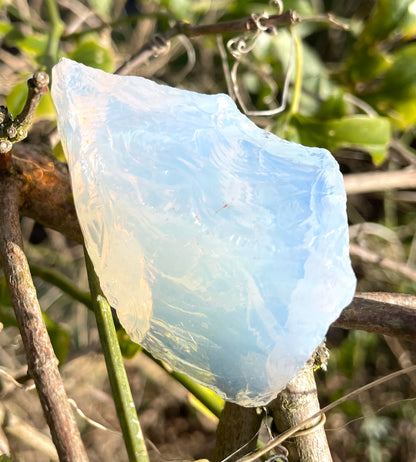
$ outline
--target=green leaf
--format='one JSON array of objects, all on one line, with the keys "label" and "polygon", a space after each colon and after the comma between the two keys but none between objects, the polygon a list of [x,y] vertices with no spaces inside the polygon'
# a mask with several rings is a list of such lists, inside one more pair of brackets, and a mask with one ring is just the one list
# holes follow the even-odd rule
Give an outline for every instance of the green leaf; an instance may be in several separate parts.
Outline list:
[{"label": "green leaf", "polygon": [[319,119],[324,120],[343,117],[347,115],[347,106],[345,100],[345,95],[343,91],[336,89],[327,100],[322,103],[319,109],[315,115],[315,117]]},{"label": "green leaf", "polygon": [[132,341],[126,332],[122,327],[117,330],[117,336],[119,343],[121,351],[123,357],[129,359],[133,358],[138,352],[142,350],[141,346],[136,343]]},{"label": "green leaf", "polygon": [[378,42],[385,39],[396,29],[400,29],[404,19],[408,13],[409,7],[413,2],[413,0],[377,0],[374,12],[365,26],[360,37],[360,42],[369,45],[374,45],[374,42]]},{"label": "green leaf", "polygon": [[348,116],[337,119],[322,120],[297,114],[292,117],[291,124],[295,126],[301,143],[307,146],[316,146],[325,148],[333,152],[342,147],[351,147],[363,149],[370,153],[375,164],[380,164],[385,158],[390,137],[391,128],[389,119],[384,117],[371,117],[363,115]]},{"label": "green leaf", "polygon": [[[9,111],[14,117],[18,115],[22,110],[26,100],[28,92],[27,83],[25,82],[21,82],[14,87],[8,96],[5,98],[7,107]],[[37,109],[34,116],[34,121],[44,119],[52,120],[56,117],[55,113],[55,109],[49,91],[41,99]]]},{"label": "green leaf", "polygon": [[404,19],[408,15],[409,7],[413,0],[378,0],[372,15],[365,25],[356,43],[352,54],[346,63],[346,68],[353,82],[368,81],[376,78],[388,69],[391,63],[389,56],[379,45],[380,42],[387,39],[393,31],[399,32]]},{"label": "green leaf", "polygon": [[0,462],[13,462],[13,458],[7,455],[4,454],[0,456]]},{"label": "green leaf", "polygon": [[17,47],[22,52],[32,57],[37,57],[43,55],[47,46],[48,38],[46,34],[35,34],[27,35],[23,34],[12,25],[1,21],[0,26],[0,38],[1,36],[7,45]]},{"label": "green leaf", "polygon": [[55,146],[53,149],[53,156],[58,160],[62,162],[66,162],[66,158],[61,141],[59,141]]},{"label": "green leaf", "polygon": [[410,40],[415,37],[416,33],[416,2],[412,2],[409,6],[407,12],[404,17],[400,27],[401,33],[406,40]]},{"label": "green leaf", "polygon": [[107,72],[113,72],[114,68],[114,62],[111,49],[103,47],[94,41],[90,39],[86,40],[88,41],[83,41],[68,57],[73,60],[84,64],[88,66],[96,68],[101,69]]},{"label": "green leaf", "polygon": [[396,52],[392,55],[393,63],[385,74],[383,79],[379,86],[374,89],[372,93],[363,94],[362,96],[365,100],[379,111],[390,117],[400,129],[405,129],[409,128],[416,123],[416,44],[410,44]]},{"label": "green leaf", "polygon": [[365,47],[352,54],[346,62],[346,69],[350,79],[354,82],[370,81],[377,78],[389,68],[391,64],[391,61],[387,53],[376,48],[369,47]]},{"label": "green leaf", "polygon": [[411,95],[416,96],[416,44],[409,44],[392,55],[394,61],[385,74],[382,85],[378,92],[390,95],[394,99],[398,98],[400,99],[407,98]]}]

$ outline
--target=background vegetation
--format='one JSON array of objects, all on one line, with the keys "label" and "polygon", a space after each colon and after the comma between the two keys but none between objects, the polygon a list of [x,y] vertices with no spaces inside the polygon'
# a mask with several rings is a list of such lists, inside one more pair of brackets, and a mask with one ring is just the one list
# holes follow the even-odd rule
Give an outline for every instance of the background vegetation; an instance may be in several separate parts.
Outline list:
[{"label": "background vegetation", "polygon": [[[351,185],[348,206],[354,268],[358,278],[358,290],[415,293],[416,279],[408,269],[414,268],[416,257],[416,202],[415,148],[416,96],[416,2],[385,0],[372,1],[286,0],[283,8],[295,10],[303,20],[291,32],[288,26],[276,26],[275,34],[270,31],[246,38],[253,47],[249,53],[231,54],[226,45],[239,34],[226,32],[220,36],[208,35],[192,38],[177,34],[167,44],[161,36],[157,43],[155,56],[146,60],[130,72],[180,87],[206,93],[228,92],[229,70],[238,58],[237,88],[248,111],[270,111],[284,103],[284,110],[271,116],[254,115],[252,120],[280,136],[312,146],[326,147],[332,151]],[[26,79],[41,67],[49,72],[61,55],[113,73],[157,33],[165,33],[181,20],[196,25],[277,12],[267,1],[205,0],[115,1],[44,0],[0,1],[0,93],[11,114],[18,114],[25,100]],[[69,394],[86,414],[110,429],[118,427],[101,357],[94,318],[80,299],[88,303],[86,278],[82,249],[61,235],[23,217],[22,227],[41,305]],[[209,458],[213,449],[216,418],[204,409],[182,387],[142,353],[119,332],[120,339],[127,361],[130,380],[152,460]],[[327,416],[326,428],[334,461],[416,461],[415,377],[400,378],[360,396],[357,401],[345,403]],[[319,393],[322,405],[369,381],[413,362],[414,346],[391,338],[361,332],[331,329],[327,336],[331,354],[327,372],[318,372]],[[33,391],[21,390],[6,377],[1,380],[0,418],[17,460],[48,461],[49,442],[42,443],[47,429]],[[4,279],[0,277],[0,319],[4,327],[0,337],[0,366],[26,386],[26,362]],[[80,416],[78,421],[91,460],[126,460],[120,435],[97,428]],[[56,158],[63,160],[63,154],[55,129],[55,113],[48,94],[42,100],[27,142],[51,147]],[[64,293],[48,271],[51,267],[67,278],[77,294]],[[390,176],[353,177],[362,172],[373,174],[384,172]],[[289,91],[283,92],[285,78],[291,65]],[[383,257],[395,262],[395,266],[383,265]],[[336,19],[327,20],[329,11]]]}]

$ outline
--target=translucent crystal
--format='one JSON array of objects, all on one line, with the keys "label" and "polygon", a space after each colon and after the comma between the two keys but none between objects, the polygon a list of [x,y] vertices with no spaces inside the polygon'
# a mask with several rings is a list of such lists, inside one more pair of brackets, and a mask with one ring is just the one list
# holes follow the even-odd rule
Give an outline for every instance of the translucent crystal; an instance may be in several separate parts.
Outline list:
[{"label": "translucent crystal", "polygon": [[345,191],[337,163],[328,151],[287,142],[259,128],[239,112],[233,101],[226,95],[206,95],[160,85],[144,78],[114,76],[63,58],[53,70],[52,96],[57,110],[59,132],[68,160],[76,208],[86,245],[105,293],[130,337],[171,366],[216,391],[226,399],[248,406],[265,405],[298,373],[325,335],[328,327],[351,300],[355,289],[355,280],[349,260]]}]

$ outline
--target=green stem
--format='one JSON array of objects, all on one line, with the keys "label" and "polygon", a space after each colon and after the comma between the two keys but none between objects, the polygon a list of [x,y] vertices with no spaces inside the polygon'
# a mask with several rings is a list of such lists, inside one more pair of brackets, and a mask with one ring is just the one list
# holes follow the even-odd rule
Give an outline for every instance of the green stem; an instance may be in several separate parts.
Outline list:
[{"label": "green stem", "polygon": [[52,67],[56,63],[58,59],[59,45],[61,36],[64,30],[64,25],[61,19],[59,12],[58,6],[56,0],[45,0],[46,7],[49,18],[49,22],[51,27],[49,36],[45,58],[45,63],[48,74],[50,75]]},{"label": "green stem", "polygon": [[217,417],[219,418],[223,410],[224,406],[224,401],[215,393],[211,390],[198,384],[184,374],[177,372],[168,370],[165,366],[164,368],[174,379],[180,383],[189,391],[207,408]]},{"label": "green stem", "polygon": [[36,264],[30,263],[30,270],[33,276],[38,277],[47,282],[61,289],[64,293],[68,295],[74,299],[82,303],[92,310],[92,304],[91,297],[90,293],[81,290],[74,286],[71,280],[60,273],[54,269],[46,268]]},{"label": "green stem", "polygon": [[99,281],[87,252],[84,247],[85,258],[88,276],[94,309],[101,343],[107,367],[108,374],[117,412],[130,462],[149,462],[148,456],[142,432],[136,411],[125,369],[112,317],[111,307],[102,292],[100,286]]},{"label": "green stem", "polygon": [[168,367],[164,362],[153,357],[147,350],[144,349],[141,351],[151,359],[163,369],[173,378],[187,389],[191,393],[210,411],[217,417],[219,418],[224,408],[224,400],[218,396],[215,392],[197,383],[184,374],[175,371]]},{"label": "green stem", "polygon": [[294,114],[298,113],[302,88],[303,70],[303,47],[302,42],[292,26],[291,32],[295,45],[295,49],[296,65],[295,67],[296,71],[293,92],[293,96],[291,105],[289,111],[290,116]]}]

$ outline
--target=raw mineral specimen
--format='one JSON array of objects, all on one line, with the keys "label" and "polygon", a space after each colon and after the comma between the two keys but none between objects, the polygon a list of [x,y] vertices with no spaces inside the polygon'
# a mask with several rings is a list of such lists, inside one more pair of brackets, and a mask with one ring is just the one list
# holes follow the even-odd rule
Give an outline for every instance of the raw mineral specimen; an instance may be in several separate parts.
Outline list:
[{"label": "raw mineral specimen", "polygon": [[218,392],[222,397],[246,406],[265,405],[297,374],[325,335],[329,326],[353,297],[355,281],[349,258],[345,191],[337,163],[328,151],[288,142],[259,128],[240,112],[227,95],[206,95],[160,85],[144,78],[110,75],[63,58],[53,69],[52,95],[57,111],[59,131],[69,165],[76,208],[87,248],[106,295],[131,338],[175,369]]}]

